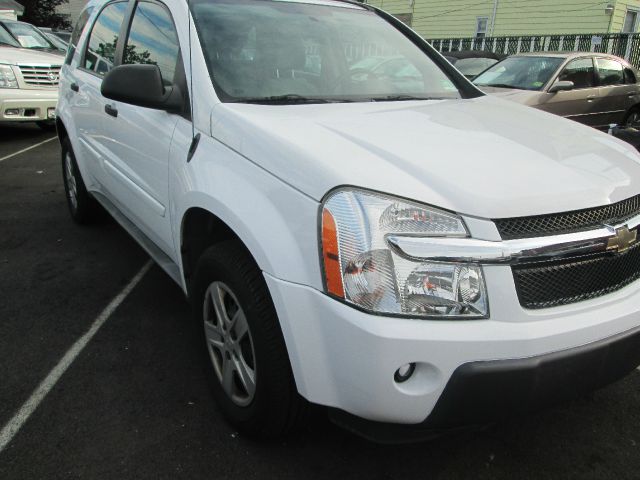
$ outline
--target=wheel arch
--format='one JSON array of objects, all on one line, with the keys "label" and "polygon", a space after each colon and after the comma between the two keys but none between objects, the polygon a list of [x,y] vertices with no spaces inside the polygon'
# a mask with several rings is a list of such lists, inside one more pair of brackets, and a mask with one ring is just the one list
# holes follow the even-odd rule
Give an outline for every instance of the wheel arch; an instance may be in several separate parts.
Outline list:
[{"label": "wheel arch", "polygon": [[249,240],[244,232],[239,233],[237,227],[233,228],[230,221],[226,221],[218,215],[212,212],[211,209],[199,206],[192,206],[186,210],[182,216],[180,227],[180,253],[186,290],[189,295],[191,281],[198,260],[207,248],[223,241],[232,240],[239,244],[251,258],[258,268],[266,270],[264,255],[248,246],[256,243]]},{"label": "wheel arch", "polygon": [[63,143],[65,139],[69,137],[68,131],[62,119],[58,116],[55,121],[57,135],[60,143],[61,144]]}]

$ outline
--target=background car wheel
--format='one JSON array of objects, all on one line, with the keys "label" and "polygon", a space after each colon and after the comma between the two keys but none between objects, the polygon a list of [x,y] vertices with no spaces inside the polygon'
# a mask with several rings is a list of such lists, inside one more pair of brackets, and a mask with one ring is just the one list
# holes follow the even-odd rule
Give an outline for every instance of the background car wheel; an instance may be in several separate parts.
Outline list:
[{"label": "background car wheel", "polygon": [[78,168],[74,153],[68,138],[62,142],[62,168],[63,178],[67,202],[72,219],[79,224],[85,224],[90,222],[95,219],[99,210],[97,203],[90,195],[87,191]]},{"label": "background car wheel", "polygon": [[625,127],[630,127],[640,129],[640,107],[634,107],[628,114],[626,118],[624,123]]},{"label": "background car wheel", "polygon": [[233,241],[225,241],[207,249],[197,263],[191,297],[194,318],[203,349],[207,373],[215,399],[228,421],[241,431],[251,436],[263,438],[281,438],[301,425],[307,409],[306,401],[297,393],[285,344],[276,313],[261,271],[243,246]]}]

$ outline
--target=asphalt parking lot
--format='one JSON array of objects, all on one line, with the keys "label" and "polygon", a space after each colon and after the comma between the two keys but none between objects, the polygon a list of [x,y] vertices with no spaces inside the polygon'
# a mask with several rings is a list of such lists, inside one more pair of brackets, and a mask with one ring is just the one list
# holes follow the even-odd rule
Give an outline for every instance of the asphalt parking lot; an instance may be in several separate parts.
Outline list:
[{"label": "asphalt parking lot", "polygon": [[[103,315],[105,323],[49,390],[0,454],[0,479],[133,478],[299,479],[318,478],[419,479],[514,478],[640,478],[640,372],[586,398],[531,416],[477,431],[419,444],[390,446],[372,444],[343,431],[318,417],[307,430],[286,442],[261,444],[242,437],[226,424],[211,401],[189,322],[189,308],[179,288],[156,266],[152,266],[110,315]],[[0,430],[13,421],[42,381],[148,262],[148,256],[109,218],[93,226],[81,228],[72,223],[66,211],[58,148],[52,134],[27,125],[0,128]]]}]

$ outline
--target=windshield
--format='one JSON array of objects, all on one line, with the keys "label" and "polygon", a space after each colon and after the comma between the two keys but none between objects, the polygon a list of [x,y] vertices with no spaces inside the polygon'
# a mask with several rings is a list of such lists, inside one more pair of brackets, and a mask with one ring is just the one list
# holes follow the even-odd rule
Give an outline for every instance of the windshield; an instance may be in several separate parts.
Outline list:
[{"label": "windshield", "polygon": [[12,35],[22,47],[36,49],[56,49],[45,36],[30,24],[14,22],[8,22],[3,25]]},{"label": "windshield", "polygon": [[0,25],[0,45],[9,45],[14,47],[18,47],[20,46],[16,40]]},{"label": "windshield", "polygon": [[468,77],[473,77],[479,74],[489,67],[497,63],[497,60],[488,58],[465,58],[459,60],[455,63],[455,67],[463,74]]},{"label": "windshield", "polygon": [[477,77],[473,82],[478,86],[488,86],[529,90],[541,90],[544,85],[548,82],[565,59],[556,57],[537,57],[533,56],[527,57],[518,57],[516,56],[507,58],[496,64]]},{"label": "windshield", "polygon": [[297,0],[193,0],[192,5],[195,21],[214,86],[223,101],[250,102],[350,101],[396,100],[443,98],[461,98],[458,90],[446,74],[435,65],[430,58],[400,32],[375,13],[355,5],[327,0],[307,3]]},{"label": "windshield", "polygon": [[53,33],[43,32],[44,34],[47,38],[57,49],[62,51],[66,51],[68,44],[54,34]]}]

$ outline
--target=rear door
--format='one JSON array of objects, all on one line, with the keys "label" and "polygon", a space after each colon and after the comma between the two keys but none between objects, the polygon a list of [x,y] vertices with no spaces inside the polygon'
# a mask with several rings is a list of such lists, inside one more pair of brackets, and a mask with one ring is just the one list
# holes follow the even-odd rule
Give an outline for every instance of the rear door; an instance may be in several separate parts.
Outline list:
[{"label": "rear door", "polygon": [[622,124],[628,109],[633,104],[638,88],[635,83],[628,83],[628,75],[625,74],[625,66],[620,62],[610,58],[597,58],[596,60],[600,87],[600,103],[601,115],[603,126],[611,124]]},{"label": "rear door", "polygon": [[594,62],[590,56],[571,60],[564,66],[557,77],[556,81],[570,81],[574,83],[574,89],[569,91],[563,91],[552,93],[545,93],[537,107],[542,110],[592,126],[598,125],[598,105],[599,91],[597,86]]},{"label": "rear door", "polygon": [[[81,155],[87,175],[83,175],[90,189],[100,189],[102,182],[101,174],[102,170],[101,162],[104,155],[104,148],[101,147],[104,134],[103,126],[105,102],[100,92],[103,75],[112,67],[115,61],[116,44],[127,9],[128,1],[120,0],[107,4],[100,12],[92,26],[75,68],[71,69],[68,83],[61,86],[61,93],[70,97],[71,110],[75,125]],[[71,47],[68,55],[72,55],[75,48]]]},{"label": "rear door", "polygon": [[[104,99],[108,112],[103,112],[104,132],[102,143],[104,150],[104,183],[114,203],[158,246],[176,261],[170,220],[168,182],[169,154],[175,127],[180,115]],[[163,3],[153,0],[143,0],[137,2],[122,51],[122,64],[154,64],[159,67],[165,86],[170,87],[179,84],[183,93],[187,91],[184,70],[177,33],[170,11]]]}]

